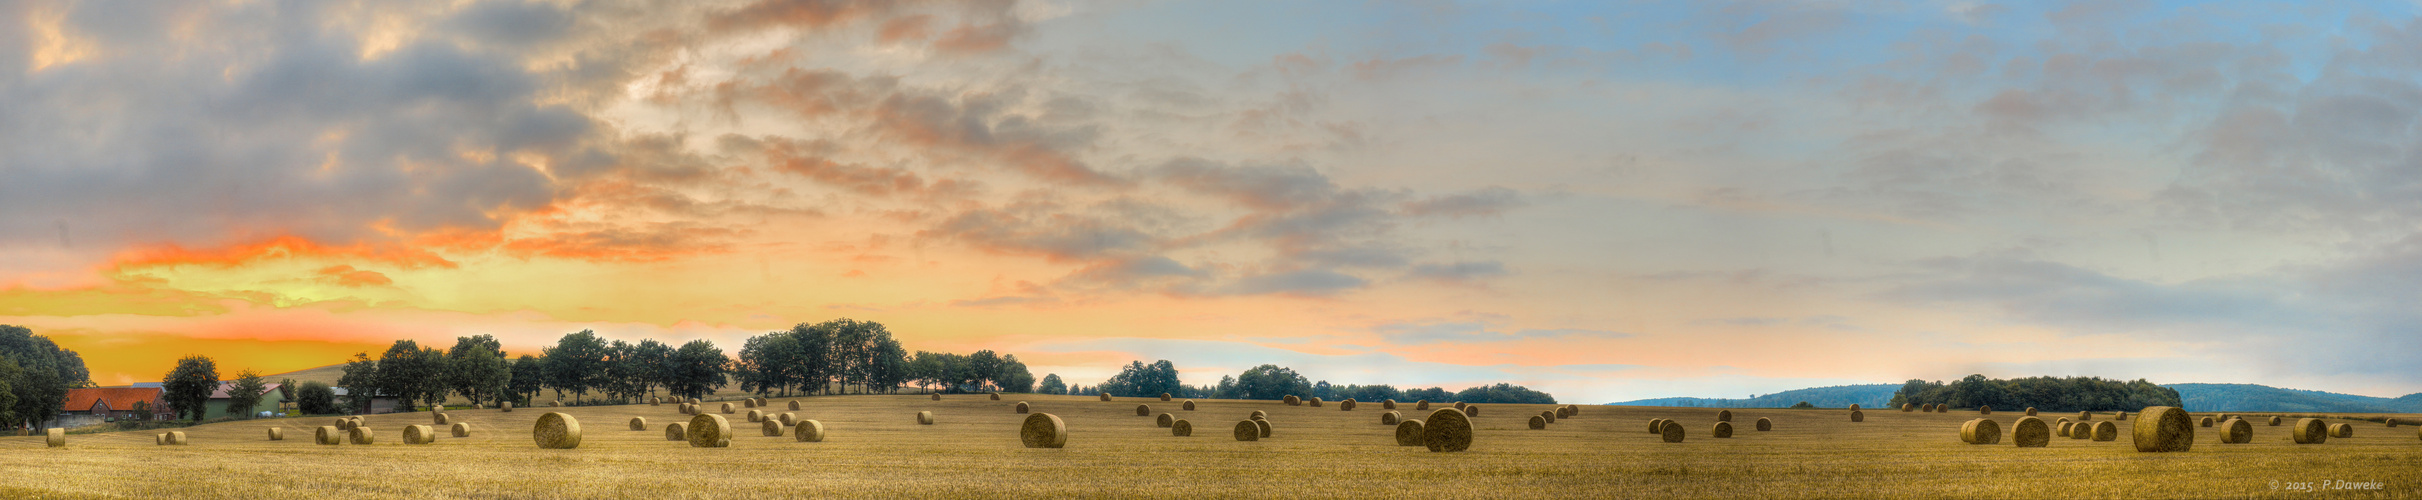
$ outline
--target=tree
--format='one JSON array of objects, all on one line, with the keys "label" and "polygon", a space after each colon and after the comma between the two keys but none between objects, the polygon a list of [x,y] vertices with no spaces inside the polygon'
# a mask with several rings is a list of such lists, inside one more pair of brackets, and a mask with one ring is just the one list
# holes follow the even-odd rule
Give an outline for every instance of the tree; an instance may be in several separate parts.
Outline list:
[{"label": "tree", "polygon": [[455,392],[475,403],[500,400],[510,384],[513,374],[500,342],[489,335],[483,334],[458,338],[457,343],[446,352],[446,363],[447,385]]},{"label": "tree", "polygon": [[18,420],[15,413],[16,402],[18,397],[14,389],[15,381],[23,376],[23,370],[12,360],[5,357],[0,357],[0,422],[14,422]]},{"label": "tree", "polygon": [[577,400],[587,394],[589,390],[603,387],[609,379],[606,370],[609,345],[589,329],[563,336],[556,346],[544,349],[547,371],[546,377],[556,391],[559,398],[567,390],[575,394]]},{"label": "tree", "polygon": [[1309,381],[1290,369],[1269,364],[1264,364],[1248,370],[1238,377],[1234,389],[1235,393],[1230,396],[1236,399],[1276,400],[1288,395],[1308,395],[1311,388]]},{"label": "tree", "polygon": [[[291,378],[286,378],[281,380],[278,389],[281,397],[280,402],[286,404],[297,403],[296,394],[297,387],[295,381]],[[284,408],[282,406],[279,410],[283,412]]]},{"label": "tree", "polygon": [[726,385],[726,377],[731,361],[712,343],[703,339],[687,342],[675,352],[675,376],[666,385],[668,392],[684,398],[699,398]]},{"label": "tree", "polygon": [[1148,366],[1140,361],[1133,361],[1118,374],[1102,384],[1100,390],[1119,397],[1153,397],[1163,393],[1178,394],[1184,391],[1176,370],[1169,360],[1160,360]]},{"label": "tree", "polygon": [[999,369],[994,377],[996,387],[1003,392],[1026,392],[1030,391],[1035,382],[1035,378],[1024,364],[1013,355],[1003,356]]},{"label": "tree", "polygon": [[1800,401],[1789,407],[1792,409],[1812,409],[1816,406],[1806,401]]},{"label": "tree", "polygon": [[366,352],[357,352],[353,359],[342,368],[343,374],[338,381],[338,385],[346,388],[347,392],[342,402],[341,412],[363,414],[368,413],[373,398],[380,392],[378,368],[378,362],[368,357]]},{"label": "tree", "polygon": [[431,349],[423,349],[413,340],[397,340],[382,356],[377,362],[374,378],[376,386],[387,394],[400,398],[401,411],[413,411],[415,401],[434,403],[442,400],[447,389],[445,384],[447,380],[443,354]]},{"label": "tree", "polygon": [[175,416],[181,417],[190,413],[192,421],[200,421],[206,414],[206,404],[219,383],[214,361],[205,356],[193,355],[180,359],[172,370],[163,376],[162,391]]},{"label": "tree", "polygon": [[92,384],[82,359],[75,351],[61,348],[46,337],[33,334],[29,328],[0,324],[0,356],[15,364],[20,370],[6,384],[13,397],[6,420],[0,420],[0,424],[17,424],[40,427],[65,406],[67,389],[88,387]]},{"label": "tree", "polygon": [[304,414],[332,414],[340,412],[333,389],[323,382],[317,381],[303,382],[302,386],[295,391],[295,403],[299,411]]},{"label": "tree", "polygon": [[1060,377],[1055,373],[1044,376],[1039,386],[1034,391],[1043,394],[1062,394],[1066,392],[1067,387]]},{"label": "tree", "polygon": [[238,418],[251,418],[253,412],[268,391],[266,381],[252,369],[245,369],[239,373],[237,377],[228,387],[230,397],[225,409],[227,414],[241,416]]},{"label": "tree", "polygon": [[644,339],[633,347],[631,358],[637,365],[633,375],[638,378],[632,381],[636,386],[640,394],[652,393],[656,387],[661,387],[669,379],[675,351],[673,347],[652,339]]},{"label": "tree", "polygon": [[543,390],[545,378],[545,368],[543,359],[527,354],[518,357],[511,365],[508,385],[509,399],[520,402],[526,406]]},{"label": "tree", "polygon": [[132,418],[138,421],[148,421],[152,419],[155,412],[154,412],[149,401],[136,401],[129,406],[129,410],[133,414]]}]

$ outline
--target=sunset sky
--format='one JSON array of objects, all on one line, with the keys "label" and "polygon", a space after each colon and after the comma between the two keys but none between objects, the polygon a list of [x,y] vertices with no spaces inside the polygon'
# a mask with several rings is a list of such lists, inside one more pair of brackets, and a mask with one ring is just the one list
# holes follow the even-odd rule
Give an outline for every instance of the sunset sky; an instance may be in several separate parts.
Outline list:
[{"label": "sunset sky", "polygon": [[520,354],[585,328],[612,339],[711,340],[733,353],[748,335],[842,317],[885,323],[910,350],[1015,353],[1034,370],[1092,385],[1131,360],[1172,360],[1190,385],[1272,362],[1322,381],[1419,387],[1516,382],[1579,404],[1668,396],[1738,397],[1813,386],[1986,376],[2087,375],[2166,382],[2248,383],[2392,397],[2422,388],[2422,16],[2413,2],[1662,2],[856,1],[34,2],[0,3],[0,324],[24,325],[82,353],[103,386],[156,380],[187,353],[269,373],[327,365],[403,338],[450,346],[455,336],[492,333]]}]

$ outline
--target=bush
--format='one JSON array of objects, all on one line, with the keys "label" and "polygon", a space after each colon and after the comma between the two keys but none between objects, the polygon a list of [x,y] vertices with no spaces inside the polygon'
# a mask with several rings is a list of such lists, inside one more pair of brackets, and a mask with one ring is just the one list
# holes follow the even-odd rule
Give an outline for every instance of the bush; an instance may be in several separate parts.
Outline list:
[{"label": "bush", "polygon": [[333,389],[325,383],[317,381],[309,381],[302,384],[296,395],[296,402],[298,410],[305,414],[335,414],[340,412]]}]

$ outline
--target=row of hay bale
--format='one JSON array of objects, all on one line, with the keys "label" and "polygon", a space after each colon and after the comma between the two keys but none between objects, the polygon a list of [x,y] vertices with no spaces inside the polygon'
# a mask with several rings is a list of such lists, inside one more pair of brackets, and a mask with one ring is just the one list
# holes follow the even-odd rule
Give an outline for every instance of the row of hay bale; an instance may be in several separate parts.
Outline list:
[{"label": "row of hay bale", "polygon": [[[2199,422],[2191,421],[2185,410],[2174,407],[2148,407],[2141,411],[2131,428],[2134,448],[2140,452],[2183,452],[2192,449],[2196,427],[2218,427],[2221,444],[2243,444],[2252,442],[2253,424],[2241,418],[2224,413],[2216,423],[2214,417],[2202,417]],[[2053,436],[2096,441],[2116,441],[2118,428],[2114,421],[2090,421],[2091,415],[2081,413],[2080,420],[2074,422],[2064,417],[2051,425],[2034,416],[2021,417],[2013,426],[2011,439],[2017,447],[2044,447]],[[2350,424],[2326,424],[2319,419],[2305,418],[2297,421],[2290,429],[2289,438],[2296,444],[2321,444],[2331,437],[2351,437],[2353,429]],[[1976,419],[1963,424],[1960,433],[1962,441],[1972,444],[1999,444],[2001,437],[1999,424],[1989,419]],[[2279,425],[2280,417],[2273,416],[2268,419],[2274,426]]]},{"label": "row of hay bale", "polygon": [[[1678,421],[1664,418],[1650,419],[1647,432],[1659,435],[1663,441],[1670,443],[1680,443],[1686,439],[1687,432]],[[1720,410],[1717,415],[1717,421],[1711,424],[1710,435],[1716,438],[1730,438],[1734,434],[1733,415],[1729,410]],[[1754,426],[1757,431],[1771,431],[1774,423],[1768,418],[1762,417],[1756,421]]]}]

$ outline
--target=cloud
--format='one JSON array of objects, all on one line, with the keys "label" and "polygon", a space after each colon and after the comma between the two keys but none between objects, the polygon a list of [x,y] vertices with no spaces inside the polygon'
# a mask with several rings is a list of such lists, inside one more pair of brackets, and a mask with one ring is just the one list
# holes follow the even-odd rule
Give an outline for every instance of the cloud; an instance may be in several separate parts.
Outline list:
[{"label": "cloud", "polygon": [[1363,287],[1369,283],[1362,278],[1326,270],[1299,270],[1242,277],[1226,288],[1226,292],[1236,294],[1255,294],[1284,293],[1304,295],[1326,295]]},{"label": "cloud", "polygon": [[1401,210],[1408,214],[1419,216],[1435,216],[1452,218],[1494,216],[1501,215],[1504,211],[1525,205],[1522,194],[1514,190],[1498,186],[1490,186],[1464,193],[1431,197],[1403,204]]},{"label": "cloud", "polygon": [[1633,335],[1619,332],[1585,329],[1527,329],[1509,332],[1497,332],[1480,323],[1460,322],[1441,323],[1401,323],[1381,325],[1372,329],[1391,344],[1399,346],[1444,343],[1456,343],[1460,344],[1577,337],[1601,339],[1624,338]]},{"label": "cloud", "polygon": [[1496,261],[1472,261],[1437,264],[1423,264],[1414,266],[1408,276],[1414,278],[1456,283],[1468,283],[1484,278],[1503,276],[1509,274],[1503,263]]}]

